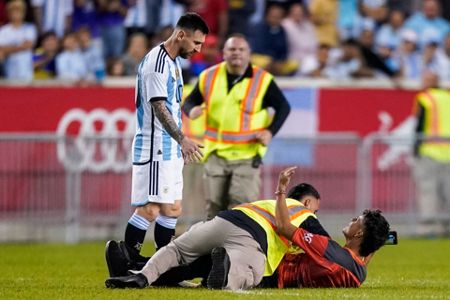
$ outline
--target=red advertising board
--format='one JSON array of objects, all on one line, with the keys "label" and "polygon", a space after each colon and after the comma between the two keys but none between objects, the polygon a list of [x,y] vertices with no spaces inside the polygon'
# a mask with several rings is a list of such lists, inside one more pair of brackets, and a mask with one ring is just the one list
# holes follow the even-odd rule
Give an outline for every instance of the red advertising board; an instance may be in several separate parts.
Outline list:
[{"label": "red advertising board", "polygon": [[[73,133],[85,130],[103,131],[102,127],[112,128],[115,124],[106,126],[106,119],[114,119],[118,124],[119,131],[124,131],[119,122],[126,123],[127,132],[134,132],[132,125],[134,118],[134,88],[117,88],[95,87],[84,88],[70,87],[0,87],[0,133],[55,133]],[[405,123],[411,114],[415,91],[372,89],[302,88],[300,93],[290,92],[293,98],[289,98],[292,107],[291,120],[288,126],[295,126],[290,132],[298,131],[298,122],[308,119],[318,121],[308,132],[354,132],[363,137],[370,133],[380,131],[388,134],[393,133]],[[7,175],[0,179],[0,210],[16,209],[18,204],[33,207],[26,196],[32,194],[47,201],[48,193],[39,187],[48,184],[41,181],[42,176],[54,176],[59,183],[47,186],[55,194],[61,194],[65,183],[62,176],[66,167],[65,160],[60,158],[60,145],[35,145],[16,151],[14,143],[4,142],[0,150],[0,170]],[[103,176],[97,175],[103,167],[87,165],[88,174],[82,178],[84,186],[82,204],[90,207],[98,206],[101,211],[104,207],[120,208],[119,203],[129,196],[128,186],[122,185],[125,178],[130,178],[129,169],[123,168],[125,172],[118,170],[121,166],[116,163],[111,165]],[[328,171],[336,162],[344,162],[351,171],[343,170],[338,177],[348,176],[346,193],[341,194],[349,199],[339,200],[340,205],[354,205],[356,196],[354,186],[356,172],[354,172],[356,161],[346,160],[339,160],[344,154],[334,149],[331,154],[322,155],[316,150],[319,163],[311,167],[320,171],[322,166]],[[342,182],[319,181],[319,187],[325,196],[333,197],[337,189],[343,189]],[[82,120],[89,117],[91,124],[84,129],[83,124],[69,126],[70,120]],[[13,152],[26,158],[20,161],[20,168],[16,167]],[[311,98],[305,103],[298,104],[294,102],[301,99],[305,95]],[[44,204],[56,208],[64,206],[60,201],[53,204]],[[45,174],[40,173],[46,166],[50,166],[50,171]],[[403,186],[410,183],[401,181],[407,177],[403,177],[397,182]],[[403,199],[407,200],[406,196],[398,195],[397,200]],[[313,126],[302,122],[301,127]],[[7,200],[7,204],[2,207],[2,200]],[[322,177],[316,180],[329,180]],[[346,155],[353,153],[345,150]]]}]

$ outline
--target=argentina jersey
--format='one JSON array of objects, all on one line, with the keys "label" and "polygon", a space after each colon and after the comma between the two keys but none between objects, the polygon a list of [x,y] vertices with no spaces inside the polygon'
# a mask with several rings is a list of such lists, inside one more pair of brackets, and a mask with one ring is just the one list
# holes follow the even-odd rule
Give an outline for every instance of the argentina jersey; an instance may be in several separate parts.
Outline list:
[{"label": "argentina jersey", "polygon": [[181,120],[181,104],[183,85],[180,62],[180,57],[172,59],[162,44],[152,49],[144,58],[139,65],[136,81],[135,101],[136,107],[136,131],[133,142],[133,164],[143,164],[152,161],[164,161],[181,158],[181,147],[166,131],[154,113],[151,102],[156,101],[164,101],[167,109],[180,130],[182,125]]}]

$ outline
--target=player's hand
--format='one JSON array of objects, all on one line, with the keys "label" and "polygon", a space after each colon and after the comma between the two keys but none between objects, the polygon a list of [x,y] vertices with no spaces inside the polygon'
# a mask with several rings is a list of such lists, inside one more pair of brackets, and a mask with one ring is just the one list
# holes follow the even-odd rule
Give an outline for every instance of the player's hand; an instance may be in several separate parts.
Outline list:
[{"label": "player's hand", "polygon": [[256,134],[256,138],[258,142],[259,142],[265,146],[267,146],[270,142],[272,138],[272,134],[269,130],[265,129],[266,130],[261,131]]},{"label": "player's hand", "polygon": [[291,178],[297,168],[298,167],[295,166],[287,168],[280,172],[277,191],[286,191],[287,188],[289,184]]},{"label": "player's hand", "polygon": [[186,163],[193,162],[197,162],[201,161],[203,157],[203,152],[202,154],[201,148],[203,148],[203,145],[197,143],[185,136],[181,142],[181,145],[183,157]]},{"label": "player's hand", "polygon": [[206,108],[202,105],[197,105],[192,108],[189,113],[189,118],[193,120],[194,120],[201,116],[203,113],[205,109]]}]

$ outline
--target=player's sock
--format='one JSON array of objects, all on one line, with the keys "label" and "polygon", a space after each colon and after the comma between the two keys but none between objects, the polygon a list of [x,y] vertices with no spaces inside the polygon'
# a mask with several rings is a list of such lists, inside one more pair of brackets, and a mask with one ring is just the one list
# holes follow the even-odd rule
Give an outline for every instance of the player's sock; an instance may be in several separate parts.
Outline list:
[{"label": "player's sock", "polygon": [[177,221],[177,218],[170,217],[159,215],[156,220],[155,225],[154,238],[155,236],[155,242],[157,249],[158,250],[168,244],[172,239],[175,235],[175,229]]},{"label": "player's sock", "polygon": [[146,219],[138,214],[134,213],[129,220],[125,232],[125,244],[129,247],[127,247],[130,251],[132,258],[139,261],[141,257],[140,253],[145,237],[147,230],[150,226],[150,222]]}]

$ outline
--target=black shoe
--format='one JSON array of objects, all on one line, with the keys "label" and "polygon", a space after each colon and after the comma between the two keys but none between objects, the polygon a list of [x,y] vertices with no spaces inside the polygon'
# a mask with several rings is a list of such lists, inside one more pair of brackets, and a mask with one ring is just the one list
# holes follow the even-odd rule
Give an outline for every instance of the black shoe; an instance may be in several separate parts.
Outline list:
[{"label": "black shoe", "polygon": [[144,288],[148,286],[148,280],[143,274],[139,273],[138,274],[128,275],[130,276],[114,277],[110,278],[105,281],[105,286],[108,288]]},{"label": "black shoe", "polygon": [[111,240],[107,242],[105,250],[105,256],[109,272],[110,277],[114,277],[125,276],[127,275],[127,271],[130,266],[130,262],[124,254],[116,241]]},{"label": "black shoe", "polygon": [[139,252],[134,249],[129,247],[125,242],[126,241],[119,241],[119,247],[123,254],[126,259],[128,260],[129,264],[129,269],[134,270],[141,270],[142,268],[147,262],[150,258],[151,257],[145,257],[139,254]]},{"label": "black shoe", "polygon": [[221,247],[217,247],[212,250],[211,254],[212,262],[212,267],[207,279],[207,287],[210,289],[220,289],[224,288],[227,284],[227,279],[230,266],[230,260],[225,248]]}]

